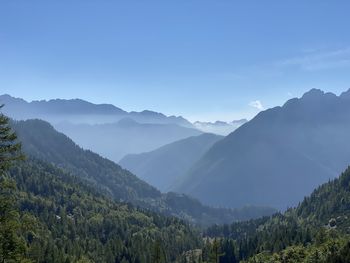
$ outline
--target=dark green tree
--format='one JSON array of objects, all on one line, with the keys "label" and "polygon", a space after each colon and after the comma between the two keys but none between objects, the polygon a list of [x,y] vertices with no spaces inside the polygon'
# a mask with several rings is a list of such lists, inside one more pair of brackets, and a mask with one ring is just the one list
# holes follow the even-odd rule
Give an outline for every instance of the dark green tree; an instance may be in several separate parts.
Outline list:
[{"label": "dark green tree", "polygon": [[166,262],[166,257],[165,259],[164,251],[162,247],[161,242],[158,240],[157,240],[154,245],[153,256],[152,254],[153,262],[156,263],[162,263]]},{"label": "dark green tree", "polygon": [[[4,174],[15,160],[23,159],[23,156],[21,152],[21,144],[17,140],[17,136],[12,130],[9,123],[9,118],[4,115],[0,112],[0,175],[4,177]],[[1,105],[0,110],[2,109],[3,105]]]},{"label": "dark green tree", "polygon": [[214,238],[214,240],[212,244],[212,248],[210,256],[210,262],[215,263],[219,263],[220,261],[220,257],[224,255],[225,254],[221,252],[221,246],[220,241],[216,238]]},{"label": "dark green tree", "polygon": [[[21,151],[21,145],[17,141],[17,136],[11,129],[8,118],[2,114],[0,114],[0,262],[25,262],[24,258],[26,245],[25,240],[20,235],[20,231],[21,227],[19,217],[20,219],[19,213],[16,208],[16,202],[15,193],[16,187],[14,182],[7,177],[6,173],[13,162],[23,158]],[[1,109],[4,106],[0,106]]]}]

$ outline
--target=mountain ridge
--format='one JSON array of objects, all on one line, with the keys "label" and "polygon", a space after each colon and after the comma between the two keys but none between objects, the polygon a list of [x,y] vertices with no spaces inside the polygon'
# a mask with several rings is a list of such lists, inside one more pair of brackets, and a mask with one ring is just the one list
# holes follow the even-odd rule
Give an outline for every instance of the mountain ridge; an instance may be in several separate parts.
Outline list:
[{"label": "mountain ridge", "polygon": [[24,121],[13,121],[12,126],[22,143],[23,151],[29,156],[49,163],[67,171],[81,179],[86,181],[105,195],[115,200],[130,203],[142,208],[147,209],[166,215],[178,217],[194,224],[205,225],[246,219],[257,216],[270,214],[274,212],[272,208],[256,207],[251,207],[233,210],[232,209],[214,208],[204,205],[194,198],[183,195],[178,195],[173,193],[167,194],[163,194],[154,187],[143,181],[127,170],[124,169],[117,164],[90,151],[81,148],[65,135],[56,131],[52,125],[47,122],[40,120],[28,120]]},{"label": "mountain ridge", "polygon": [[127,112],[110,104],[96,104],[80,99],[67,100],[63,99],[45,100],[28,102],[19,98],[14,98],[9,95],[0,95],[0,104],[6,104],[2,111],[8,116],[16,120],[41,119],[49,122],[57,129],[67,135],[82,147],[93,151],[116,162],[126,155],[132,153],[139,153],[153,150],[164,145],[187,137],[201,134],[202,132],[194,128],[192,124],[181,116],[167,116],[163,114],[147,110],[140,112]]},{"label": "mountain ridge", "polygon": [[[34,114],[40,114],[44,115],[51,114],[60,115],[58,114],[81,115],[115,115],[116,119],[114,121],[121,117],[126,117],[135,118],[136,121],[142,122],[142,120],[148,122],[156,121],[160,123],[173,123],[187,127],[192,127],[192,124],[187,120],[181,116],[167,116],[161,113],[149,110],[144,110],[139,112],[133,111],[128,112],[119,108],[112,104],[96,104],[79,98],[73,99],[61,99],[39,100],[27,101],[21,98],[15,98],[8,94],[0,95],[0,102],[6,104],[4,111],[10,117],[17,120],[35,118]],[[17,112],[24,109],[26,109],[26,114]],[[14,109],[8,110],[9,107],[15,108],[16,113]],[[112,118],[109,122],[113,122]]]},{"label": "mountain ridge", "polygon": [[[318,90],[311,90],[298,99],[292,99],[288,101],[281,107],[277,107],[260,112],[257,116],[220,141],[214,144],[191,169],[186,178],[171,190],[188,193],[211,205],[228,204],[232,207],[239,206],[246,202],[250,204],[271,205],[280,209],[293,205],[305,195],[309,193],[318,185],[334,177],[347,167],[350,161],[350,135],[350,108],[348,92],[338,96]],[[214,191],[215,188],[223,190],[219,192]],[[212,200],[207,196],[214,196]]]}]

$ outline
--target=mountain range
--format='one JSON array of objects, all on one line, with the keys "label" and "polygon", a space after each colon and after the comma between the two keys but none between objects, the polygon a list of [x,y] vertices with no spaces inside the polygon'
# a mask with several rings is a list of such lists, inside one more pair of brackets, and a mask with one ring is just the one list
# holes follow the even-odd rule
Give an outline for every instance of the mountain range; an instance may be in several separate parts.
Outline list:
[{"label": "mountain range", "polygon": [[[317,188],[296,207],[285,212],[243,222],[235,222],[229,225],[213,225],[200,234],[192,227],[183,221],[152,212],[134,207],[128,203],[113,201],[114,189],[129,191],[120,193],[130,199],[139,198],[145,201],[157,191],[125,170],[98,155],[80,148],[64,135],[55,131],[51,125],[41,120],[13,121],[11,125],[17,131],[27,156],[27,161],[16,164],[1,181],[1,203],[4,211],[2,230],[11,233],[16,226],[18,239],[11,238],[16,249],[25,246],[25,257],[37,262],[91,262],[154,262],[155,254],[172,262],[188,262],[188,258],[208,262],[214,258],[218,262],[284,262],[348,262],[350,258],[349,219],[350,213],[349,206],[350,194],[349,190],[350,170],[348,169],[337,179],[328,182]],[[171,193],[163,196],[174,211],[201,213],[198,206],[199,202],[184,195]],[[224,211],[248,212],[243,210],[229,210],[212,208],[203,213],[216,212],[218,217],[226,216]],[[158,206],[164,204],[155,198],[149,198]],[[19,214],[11,207],[16,203],[19,207]],[[16,188],[6,180],[13,180],[18,184]]]},{"label": "mountain range", "polygon": [[[57,123],[55,127],[66,134],[85,148],[95,150],[103,156],[118,162],[124,154],[136,153],[123,158],[120,164],[148,182],[156,186],[161,190],[187,194],[199,199],[202,203],[217,207],[240,208],[249,205],[284,209],[294,205],[320,184],[334,177],[347,167],[350,162],[350,91],[337,95],[314,89],[300,97],[289,100],[282,106],[263,111],[250,121],[245,123],[226,137],[218,139],[213,135],[202,135],[199,130],[174,124],[139,123],[134,118],[126,117],[115,123],[75,123],[71,120]],[[87,103],[85,110],[90,113],[89,107],[96,108],[102,107]],[[114,106],[109,106],[111,112],[122,111]],[[22,100],[15,99],[18,103],[23,104]],[[43,105],[52,104],[45,101]]]},{"label": "mountain range", "polygon": [[96,104],[80,99],[58,99],[34,101],[28,102],[20,98],[16,98],[6,94],[0,96],[0,102],[7,106],[3,109],[3,113],[12,118],[18,120],[23,120],[36,118],[48,121],[53,124],[67,121],[73,123],[100,124],[117,122],[122,119],[129,118],[134,120],[139,123],[175,124],[186,127],[193,128],[192,124],[187,120],[180,116],[167,116],[161,113],[147,110],[139,112],[132,111],[130,112],[125,111],[111,104]]},{"label": "mountain range", "polygon": [[[350,90],[338,96],[318,90],[311,90],[298,99],[289,100],[283,106],[264,111],[226,137],[207,134],[192,137],[169,144],[155,151],[136,156],[132,165],[143,164],[145,168],[155,166],[166,173],[166,167],[173,170],[179,165],[189,168],[181,178],[177,173],[178,181],[173,188],[185,189],[201,199],[213,204],[229,207],[248,204],[261,205],[235,209],[210,207],[187,195],[172,192],[163,193],[113,162],[91,151],[83,149],[47,122],[40,120],[11,121],[11,125],[18,135],[27,158],[25,162],[18,163],[4,174],[0,181],[1,187],[0,196],[3,212],[1,233],[12,233],[1,241],[23,251],[23,256],[37,262],[149,262],[159,261],[184,262],[200,260],[204,262],[293,262],[349,262],[349,232],[350,168],[337,179],[330,181],[350,164]],[[297,207],[269,216],[276,211],[263,205],[270,205],[283,209],[296,203],[301,201]],[[11,140],[15,137],[3,134],[9,131],[4,125],[7,119],[2,116],[2,141]],[[185,221],[202,226],[216,224],[199,232]],[[119,125],[133,126],[136,121],[128,118],[119,121]],[[264,215],[268,216],[243,222],[237,222]],[[216,225],[234,221],[229,225]],[[156,162],[165,162],[163,167]],[[7,251],[7,247],[2,246],[3,251]]]},{"label": "mountain range", "polygon": [[206,225],[247,219],[264,215],[272,214],[275,210],[267,207],[257,207],[251,206],[238,209],[234,209],[214,208],[204,205],[197,200],[186,195],[172,193],[162,194],[159,190],[143,181],[130,172],[111,161],[102,157],[95,153],[81,148],[65,135],[57,131],[47,122],[40,120],[28,120],[26,121],[13,121],[12,126],[18,135],[19,139],[22,143],[23,150],[28,157],[34,158],[51,164],[62,169],[87,182],[102,193],[110,198],[119,202],[125,202],[133,204],[144,209],[148,209],[165,215],[178,217],[184,219],[189,222],[200,225]]},{"label": "mountain range", "polygon": [[246,204],[265,205],[281,209],[294,205],[317,186],[336,176],[350,164],[350,91],[345,92],[338,96],[314,89],[306,93],[302,97],[289,100],[281,107],[277,107],[261,112],[254,118],[240,127],[228,136],[214,144],[190,169],[179,184],[171,190],[189,194],[208,204],[233,207],[239,207]]},{"label": "mountain range", "polygon": [[109,104],[95,104],[79,99],[66,100],[62,99],[34,101],[28,102],[22,99],[12,97],[9,95],[0,95],[0,104],[6,104],[3,110],[4,114],[16,120],[39,119],[45,120],[49,122],[58,130],[66,134],[82,147],[93,151],[116,162],[127,154],[140,153],[154,150],[166,144],[192,136],[201,134],[202,132],[198,130],[188,121],[182,117],[170,116],[147,110],[140,112],[127,112],[119,108]]}]

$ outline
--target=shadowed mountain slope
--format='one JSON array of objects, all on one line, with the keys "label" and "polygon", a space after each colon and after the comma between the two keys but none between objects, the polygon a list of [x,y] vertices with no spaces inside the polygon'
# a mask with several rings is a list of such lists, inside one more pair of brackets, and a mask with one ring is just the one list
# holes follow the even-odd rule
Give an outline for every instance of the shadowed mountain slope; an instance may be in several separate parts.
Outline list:
[{"label": "shadowed mountain slope", "polygon": [[156,187],[163,192],[168,190],[180,177],[184,175],[187,171],[214,143],[223,138],[224,137],[212,134],[202,134],[202,135],[190,137],[161,147],[153,151],[139,154],[128,155],[122,159],[119,163],[121,166],[129,170],[145,181]]},{"label": "shadowed mountain slope", "polygon": [[56,131],[49,123],[39,120],[29,120],[25,121],[14,121],[12,126],[18,135],[23,144],[23,149],[27,155],[55,165],[90,183],[97,189],[106,195],[118,201],[129,202],[143,208],[146,208],[167,215],[175,216],[196,224],[205,225],[241,220],[270,214],[274,212],[272,208],[256,207],[248,207],[236,210],[219,208],[213,208],[203,205],[197,200],[187,196],[172,193],[164,194],[121,167],[113,162],[98,155],[92,152],[81,148],[65,135]]},{"label": "shadowed mountain slope", "polygon": [[284,208],[294,205],[317,186],[338,175],[350,162],[350,90],[338,96],[331,93],[325,93],[319,90],[311,90],[300,98],[290,100],[281,107],[273,108],[260,113],[252,120],[239,128],[228,136],[216,143],[191,169],[183,181],[176,186],[173,190],[190,194],[204,202],[214,205],[226,205],[232,207],[238,207],[247,204],[272,206],[278,208]]}]

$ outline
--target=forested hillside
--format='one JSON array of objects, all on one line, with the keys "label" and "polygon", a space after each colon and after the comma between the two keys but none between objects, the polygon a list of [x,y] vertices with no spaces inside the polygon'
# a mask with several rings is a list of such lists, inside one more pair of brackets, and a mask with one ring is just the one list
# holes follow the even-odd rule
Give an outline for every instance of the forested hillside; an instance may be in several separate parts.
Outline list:
[{"label": "forested hillside", "polygon": [[[21,229],[20,234],[26,245],[26,257],[36,262],[76,262],[80,260],[95,262],[154,262],[154,257],[158,256],[167,261],[173,261],[185,251],[200,246],[201,242],[196,232],[186,224],[178,219],[165,217],[157,214],[136,209],[129,205],[116,203],[98,193],[95,189],[64,171],[44,162],[35,160],[29,160],[24,163],[16,165],[10,172],[10,178],[14,179],[17,185],[14,197],[18,205],[20,212]],[[1,192],[3,198],[5,193]]]},{"label": "forested hillside", "polygon": [[347,169],[339,178],[332,181],[321,186],[317,189],[294,209],[290,209],[283,214],[277,214],[271,217],[267,217],[260,219],[229,225],[210,227],[205,234],[209,237],[217,238],[216,243],[217,249],[226,255],[234,255],[235,261],[226,261],[224,256],[219,261],[223,263],[230,262],[238,262],[243,259],[253,262],[318,262],[322,263],[331,262],[350,262],[350,194],[350,169]]},{"label": "forested hillside", "polygon": [[119,262],[172,262],[180,258],[185,251],[199,247],[201,242],[197,232],[186,223],[173,217],[166,217],[155,213],[139,210],[131,205],[115,202],[95,188],[87,181],[72,175],[68,172],[44,161],[40,161],[30,157],[25,161],[16,135],[9,125],[9,119],[0,114],[0,261],[5,263],[18,262]]},{"label": "forested hillside", "polygon": [[167,194],[163,194],[155,188],[144,182],[128,171],[113,162],[98,155],[92,152],[81,148],[65,135],[56,131],[49,123],[39,120],[28,120],[26,121],[14,121],[12,124],[14,129],[17,133],[22,144],[24,152],[29,156],[51,163],[68,171],[80,178],[86,180],[104,193],[117,201],[130,202],[137,206],[149,209],[167,215],[176,216],[193,223],[206,226],[216,223],[226,223],[239,220],[245,220],[258,217],[264,215],[270,215],[275,211],[267,207],[247,207],[240,209],[211,208],[202,204],[198,201],[185,195],[180,195],[172,193]]},{"label": "forested hillside", "polygon": [[30,120],[26,121],[13,122],[12,125],[22,143],[23,150],[26,154],[51,163],[63,168],[82,178],[87,180],[103,190],[117,200],[128,201],[140,200],[144,198],[153,198],[160,197],[160,192],[153,187],[144,182],[131,173],[112,162],[88,150],[84,150],[77,145],[69,138],[63,134],[56,131],[49,123],[39,120]]}]

